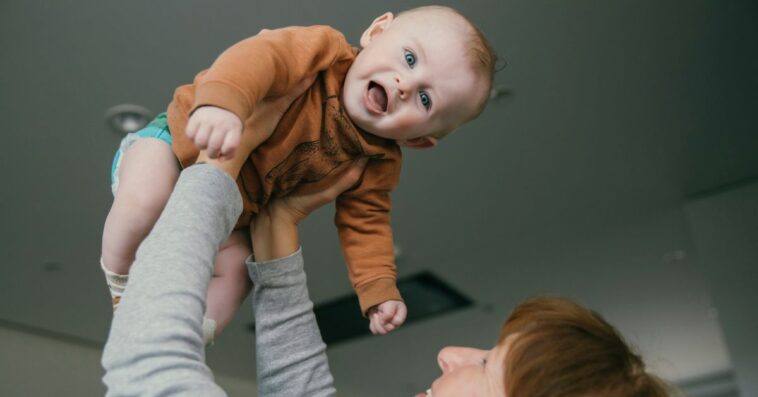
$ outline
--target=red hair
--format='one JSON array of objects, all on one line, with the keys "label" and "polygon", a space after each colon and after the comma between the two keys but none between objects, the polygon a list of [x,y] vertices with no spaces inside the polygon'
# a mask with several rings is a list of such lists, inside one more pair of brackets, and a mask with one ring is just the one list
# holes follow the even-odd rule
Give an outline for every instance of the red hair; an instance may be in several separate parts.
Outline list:
[{"label": "red hair", "polygon": [[502,328],[498,343],[502,344],[510,335],[510,345],[506,355],[504,380],[507,397],[661,397],[670,395],[671,390],[663,381],[646,371],[644,363],[640,356],[632,351],[615,328],[608,323],[598,314],[567,299],[543,297],[529,300],[516,307]]}]

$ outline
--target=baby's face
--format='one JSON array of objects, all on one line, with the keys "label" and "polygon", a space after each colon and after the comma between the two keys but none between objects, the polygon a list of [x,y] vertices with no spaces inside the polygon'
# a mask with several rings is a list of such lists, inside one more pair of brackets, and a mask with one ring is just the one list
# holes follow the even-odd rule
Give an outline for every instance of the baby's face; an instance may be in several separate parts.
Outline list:
[{"label": "baby's face", "polygon": [[455,16],[432,12],[404,15],[396,19],[389,13],[377,18],[361,39],[362,50],[357,56],[346,77],[342,95],[345,108],[352,121],[363,130],[382,137],[395,140],[402,144],[410,140],[452,130],[463,122],[474,110],[478,98],[484,95],[484,84],[471,68],[466,52],[466,27]]}]

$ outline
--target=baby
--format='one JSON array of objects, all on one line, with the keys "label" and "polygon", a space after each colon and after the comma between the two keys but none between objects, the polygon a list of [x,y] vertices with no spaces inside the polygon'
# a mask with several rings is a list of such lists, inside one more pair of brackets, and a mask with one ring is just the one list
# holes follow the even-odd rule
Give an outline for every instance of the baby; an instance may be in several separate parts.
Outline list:
[{"label": "baby", "polygon": [[[125,137],[116,155],[112,171],[114,201],[104,227],[101,263],[116,307],[123,292],[136,249],[158,219],[181,168],[195,163],[199,155],[219,161],[238,161],[241,167],[237,182],[245,205],[236,230],[219,250],[209,290],[204,332],[207,343],[228,324],[251,287],[243,262],[251,252],[246,227],[254,215],[272,198],[321,190],[333,183],[340,170],[358,159],[368,159],[360,183],[337,198],[335,220],[350,279],[373,334],[384,334],[403,324],[407,311],[396,286],[389,194],[399,182],[402,147],[421,149],[434,147],[440,139],[479,115],[487,101],[493,78],[494,53],[480,31],[464,17],[449,7],[430,6],[408,10],[396,16],[389,12],[376,18],[360,38],[361,49],[351,48],[342,34],[326,26],[296,27],[264,31],[229,48],[208,69],[197,74],[193,84],[178,87],[167,111],[144,129]],[[270,135],[259,134],[252,116],[260,101],[285,95],[304,79],[317,73],[316,82],[294,101]]]}]

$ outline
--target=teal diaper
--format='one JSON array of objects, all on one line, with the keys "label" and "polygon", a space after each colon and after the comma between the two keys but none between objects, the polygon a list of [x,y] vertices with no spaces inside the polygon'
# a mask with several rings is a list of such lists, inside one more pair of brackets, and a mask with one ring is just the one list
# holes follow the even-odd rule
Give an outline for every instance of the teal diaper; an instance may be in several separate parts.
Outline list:
[{"label": "teal diaper", "polygon": [[131,145],[139,139],[148,138],[156,138],[165,142],[170,146],[172,142],[167,120],[166,112],[160,114],[143,129],[127,134],[121,141],[119,147],[114,156],[111,172],[111,189],[114,197],[118,187],[119,177],[119,172],[122,156]]}]

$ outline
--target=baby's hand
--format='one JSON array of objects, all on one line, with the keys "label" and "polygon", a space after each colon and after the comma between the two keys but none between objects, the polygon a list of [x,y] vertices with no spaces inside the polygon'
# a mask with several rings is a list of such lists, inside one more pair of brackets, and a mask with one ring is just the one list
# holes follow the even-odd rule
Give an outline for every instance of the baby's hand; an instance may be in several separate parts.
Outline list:
[{"label": "baby's hand", "polygon": [[403,302],[394,300],[389,300],[369,309],[368,314],[370,321],[370,329],[373,334],[383,335],[397,328],[404,323],[407,315],[407,307]]},{"label": "baby's hand", "polygon": [[218,157],[231,158],[240,143],[242,128],[242,121],[233,113],[224,109],[213,106],[202,106],[194,111],[188,121],[186,135],[194,142],[198,149],[205,150],[210,158],[214,159]]}]

